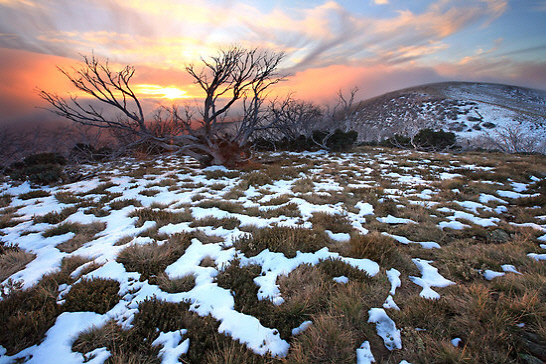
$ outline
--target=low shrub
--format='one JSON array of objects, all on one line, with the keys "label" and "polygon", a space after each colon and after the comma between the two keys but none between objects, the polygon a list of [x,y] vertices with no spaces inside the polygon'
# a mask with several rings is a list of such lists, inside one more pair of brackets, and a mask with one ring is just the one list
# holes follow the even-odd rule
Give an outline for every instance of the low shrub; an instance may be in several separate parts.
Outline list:
[{"label": "low shrub", "polygon": [[324,233],[310,229],[290,227],[281,227],[277,226],[275,227],[254,230],[251,235],[242,238],[235,242],[235,246],[248,256],[254,256],[258,254],[263,250],[268,249],[273,252],[279,252],[290,258],[295,256],[297,251],[306,252],[314,252],[322,248],[327,245],[328,239]]},{"label": "low shrub", "polygon": [[233,230],[241,224],[240,220],[234,217],[224,218],[219,219],[211,216],[208,216],[194,221],[190,223],[190,227],[210,226],[215,228],[222,227],[229,230]]},{"label": "low shrub", "polygon": [[193,220],[190,210],[186,210],[182,212],[174,212],[163,209],[145,208],[133,210],[129,215],[129,217],[138,217],[138,220],[136,224],[137,227],[141,227],[145,221],[155,221],[158,228],[165,225],[170,224],[175,224],[183,222],[188,222]]},{"label": "low shrub", "polygon": [[141,273],[141,280],[149,279],[154,285],[157,281],[157,276],[164,272],[165,268],[176,261],[180,257],[184,254],[186,248],[190,246],[191,242],[191,235],[187,234],[177,234],[170,236],[168,242],[160,245],[155,242],[149,244],[135,245],[131,245],[122,250],[118,255],[117,262],[124,264],[126,270]]},{"label": "low shrub", "polygon": [[57,299],[57,292],[41,285],[38,285],[28,290],[14,290],[6,297],[0,301],[0,323],[2,323],[2,328],[0,331],[0,343],[6,350],[6,355],[12,355],[26,348],[39,343],[48,329],[52,327],[61,310],[56,303]]},{"label": "low shrub", "polygon": [[364,271],[352,266],[338,258],[330,258],[328,259],[322,260],[317,264],[317,268],[323,273],[328,276],[332,278],[343,276],[353,280],[364,282],[370,281],[371,277]]},{"label": "low shrub", "polygon": [[34,216],[33,219],[34,223],[40,223],[57,224],[63,221],[68,217],[76,212],[79,209],[76,207],[67,207],[58,212],[51,212],[44,215],[38,216]]},{"label": "low shrub", "polygon": [[394,239],[377,232],[373,232],[365,235],[356,234],[352,236],[348,243],[347,255],[351,257],[360,259],[364,258],[369,259],[378,263],[381,265],[393,265],[393,263],[398,263],[404,259],[400,255],[398,243],[396,243]]},{"label": "low shrub", "polygon": [[2,282],[13,274],[21,270],[29,263],[35,258],[35,255],[19,249],[17,245],[6,245],[2,242],[0,246],[0,282]]},{"label": "low shrub", "polygon": [[64,310],[69,312],[88,311],[104,314],[115,306],[119,302],[120,298],[118,294],[120,286],[118,281],[108,279],[96,278],[94,279],[83,279],[72,287],[66,296],[64,297],[65,301],[64,305],[62,306]]},{"label": "low shrub", "polygon": [[27,157],[21,162],[17,162],[10,165],[8,172],[13,179],[20,180],[28,180],[33,183],[45,185],[59,181],[63,176],[63,167],[66,163],[66,159],[59,154],[51,153],[41,153],[39,154],[34,154]]},{"label": "low shrub", "polygon": [[32,191],[25,193],[19,195],[18,197],[23,200],[27,200],[31,199],[47,197],[50,196],[50,193],[46,191],[42,190],[32,190]]},{"label": "low shrub", "polygon": [[349,233],[353,231],[353,228],[351,223],[346,216],[339,214],[333,214],[322,212],[315,212],[309,221],[312,223],[314,228],[319,228],[329,230],[334,233]]}]

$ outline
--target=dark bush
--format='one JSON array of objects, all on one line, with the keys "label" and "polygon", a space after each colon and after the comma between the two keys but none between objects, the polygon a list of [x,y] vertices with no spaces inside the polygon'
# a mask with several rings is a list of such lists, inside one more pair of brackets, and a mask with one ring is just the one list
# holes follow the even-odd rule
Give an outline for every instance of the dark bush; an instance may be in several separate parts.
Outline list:
[{"label": "dark bush", "polygon": [[278,140],[259,138],[254,141],[254,148],[263,151],[268,151],[281,150],[298,152],[309,151],[315,151],[322,148],[324,146],[332,151],[348,151],[354,146],[357,140],[358,134],[356,131],[352,131],[344,132],[338,129],[331,135],[326,131],[317,130],[313,131],[312,136],[308,137],[304,135],[300,135],[297,137],[291,139],[286,137],[282,139]]},{"label": "dark bush", "polygon": [[24,158],[23,162],[26,166],[45,165],[66,165],[67,161],[64,157],[59,154],[55,153],[39,153],[28,156]]},{"label": "dark bush", "polygon": [[34,154],[27,157],[21,162],[12,163],[8,171],[12,178],[18,180],[27,180],[33,183],[45,185],[59,181],[62,178],[63,170],[62,166],[66,164],[66,159],[61,155],[54,153],[42,153],[38,154]]},{"label": "dark bush", "polygon": [[118,303],[120,298],[118,294],[120,286],[118,282],[110,279],[104,279],[99,278],[91,280],[85,279],[74,285],[65,298],[64,310],[69,312],[86,311],[95,312],[100,314],[104,314],[112,308]]},{"label": "dark bush", "polygon": [[453,146],[456,141],[456,137],[454,133],[450,132],[446,132],[442,130],[436,131],[427,128],[427,129],[421,129],[414,139],[414,142],[418,149],[429,151],[439,150],[443,150]]},{"label": "dark bush", "polygon": [[7,351],[6,355],[12,355],[28,347],[39,343],[42,339],[45,333],[55,322],[56,318],[61,311],[56,303],[56,295],[50,290],[45,289],[41,286],[36,286],[27,290],[14,290],[11,294],[0,301],[0,321],[2,328],[0,331],[0,343]]},{"label": "dark bush", "polygon": [[397,134],[381,143],[381,145],[389,147],[406,148],[410,149],[414,148],[425,151],[440,151],[454,146],[456,142],[456,135],[451,132],[446,132],[442,130],[437,131],[427,128],[426,129],[422,129],[413,137],[413,143],[411,138]]},{"label": "dark bush", "polygon": [[344,132],[337,128],[332,135],[324,131],[317,131],[313,132],[313,139],[319,143],[325,145],[330,150],[336,152],[348,151],[353,147],[356,142],[359,134],[355,131],[351,130],[347,132]]}]

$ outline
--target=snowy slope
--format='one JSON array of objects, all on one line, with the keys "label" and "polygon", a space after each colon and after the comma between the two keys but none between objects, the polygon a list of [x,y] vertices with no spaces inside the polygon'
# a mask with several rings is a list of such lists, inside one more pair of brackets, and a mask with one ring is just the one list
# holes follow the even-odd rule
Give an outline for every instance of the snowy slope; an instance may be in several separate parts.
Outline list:
[{"label": "snowy slope", "polygon": [[445,82],[414,87],[393,92],[361,102],[358,108],[359,117],[354,127],[359,133],[359,138],[363,141],[377,140],[389,136],[393,133],[403,133],[418,128],[427,127],[455,132],[460,140],[469,140],[487,135],[491,136],[506,129],[516,129],[523,134],[542,140],[546,140],[546,91],[536,90],[513,86],[483,83]]}]

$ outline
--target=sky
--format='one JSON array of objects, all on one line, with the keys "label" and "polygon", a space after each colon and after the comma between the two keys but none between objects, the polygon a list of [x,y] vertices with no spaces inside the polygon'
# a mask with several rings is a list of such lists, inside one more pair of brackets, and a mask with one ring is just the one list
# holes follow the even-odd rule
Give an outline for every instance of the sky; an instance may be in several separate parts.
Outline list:
[{"label": "sky", "polygon": [[36,94],[37,88],[64,95],[73,90],[70,84],[57,70],[57,66],[69,69],[81,63],[81,55],[94,55],[100,59],[108,59],[113,69],[128,64],[137,67],[133,85],[140,96],[154,104],[180,104],[198,98],[198,90],[185,71],[185,66],[211,56],[231,45],[267,49],[286,54],[281,71],[290,76],[276,88],[279,95],[293,93],[295,97],[321,103],[331,102],[337,91],[359,87],[358,98],[362,99],[409,86],[450,80],[504,83],[546,90],[546,0],[363,0],[329,1],[282,0],[278,1],[162,0],[147,1],[141,0],[0,0],[0,122],[51,119],[54,114],[44,114],[43,104]]}]

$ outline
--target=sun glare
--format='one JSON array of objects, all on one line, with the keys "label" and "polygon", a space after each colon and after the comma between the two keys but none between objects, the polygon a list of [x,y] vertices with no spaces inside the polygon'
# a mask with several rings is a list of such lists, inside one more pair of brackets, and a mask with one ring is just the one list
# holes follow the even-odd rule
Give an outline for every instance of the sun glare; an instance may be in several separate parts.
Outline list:
[{"label": "sun glare", "polygon": [[186,94],[188,92],[173,86],[163,87],[159,85],[141,84],[142,85],[137,85],[136,90],[137,93],[150,98],[163,98],[172,100],[175,99],[189,98],[190,96]]}]

